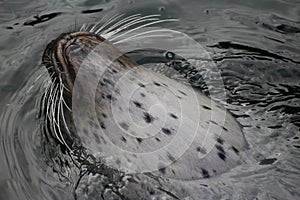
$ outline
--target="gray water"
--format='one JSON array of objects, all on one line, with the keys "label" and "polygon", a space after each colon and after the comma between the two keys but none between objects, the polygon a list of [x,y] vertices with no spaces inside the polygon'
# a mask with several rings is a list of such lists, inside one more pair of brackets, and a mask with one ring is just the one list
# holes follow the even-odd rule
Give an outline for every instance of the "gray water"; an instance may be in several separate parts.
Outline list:
[{"label": "gray water", "polygon": [[[119,199],[141,198],[148,199],[295,199],[300,199],[300,144],[299,140],[300,114],[300,2],[296,0],[224,1],[220,0],[200,1],[195,0],[115,1],[98,1],[94,0],[80,1],[26,1],[0,1],[0,81],[0,149],[0,199]],[[159,13],[164,17],[179,18],[179,22],[161,25],[187,34],[203,46],[209,53],[221,73],[225,86],[227,97],[226,102],[219,100],[236,118],[243,128],[245,136],[250,148],[244,152],[242,164],[224,174],[206,179],[187,182],[175,180],[153,180],[150,175],[142,175],[135,180],[140,186],[125,185],[120,194],[109,187],[109,183],[116,184],[119,180],[110,179],[95,169],[86,169],[65,152],[61,151],[60,146],[45,144],[41,125],[40,100],[43,94],[42,82],[48,76],[46,70],[41,64],[42,53],[48,43],[57,37],[60,33],[79,30],[83,23],[98,21],[109,12],[132,14],[139,13],[146,15]],[[208,93],[207,88],[201,81],[189,77],[192,84],[204,93]],[[203,66],[204,70],[210,70],[209,66]]]}]

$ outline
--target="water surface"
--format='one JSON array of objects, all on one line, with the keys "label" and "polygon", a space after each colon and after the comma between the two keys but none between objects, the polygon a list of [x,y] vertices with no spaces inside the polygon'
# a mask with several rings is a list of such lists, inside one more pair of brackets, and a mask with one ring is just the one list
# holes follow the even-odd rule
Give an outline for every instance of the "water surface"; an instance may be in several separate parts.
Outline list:
[{"label": "water surface", "polygon": [[[104,199],[117,198],[198,199],[298,199],[300,186],[300,144],[299,139],[300,115],[300,4],[298,0],[228,1],[215,0],[205,1],[190,0],[186,1],[173,0],[139,1],[92,1],[56,1],[0,1],[0,8],[0,59],[1,63],[0,68],[0,149],[0,177],[1,199]],[[47,44],[61,33],[78,30],[85,22],[96,22],[109,12],[132,14],[138,13],[145,14],[160,13],[163,18],[171,17],[180,19],[179,22],[162,25],[163,27],[173,29],[187,34],[203,46],[210,54],[222,76],[227,94],[227,100],[218,99],[226,108],[230,110],[242,126],[250,148],[244,153],[241,165],[220,176],[188,182],[173,180],[154,180],[148,175],[144,175],[138,184],[133,182],[122,188],[108,187],[109,183],[116,184],[123,181],[103,174],[103,168],[87,170],[86,166],[80,165],[54,143],[45,143],[39,106],[43,91],[43,81],[49,76],[41,63],[42,54]],[[208,94],[207,82],[214,80],[209,77],[205,78],[206,83],[198,76],[187,76],[189,81],[202,92]],[[209,65],[202,65],[199,74],[211,69]],[[194,69],[190,68],[185,74]]]}]

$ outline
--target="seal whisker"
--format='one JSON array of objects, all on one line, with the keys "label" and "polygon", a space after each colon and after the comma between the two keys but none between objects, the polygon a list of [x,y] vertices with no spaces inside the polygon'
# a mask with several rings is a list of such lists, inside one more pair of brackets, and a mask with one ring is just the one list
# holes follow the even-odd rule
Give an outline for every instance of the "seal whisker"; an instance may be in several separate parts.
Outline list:
[{"label": "seal whisker", "polygon": [[89,31],[89,32],[93,32],[95,28],[96,30],[97,26],[101,26],[99,25],[104,22],[105,21],[107,21],[105,20],[111,16],[109,15],[105,15],[107,16],[102,17],[102,19],[97,23],[93,25]]},{"label": "seal whisker", "polygon": [[137,19],[121,27],[120,28],[103,35],[105,38],[109,38],[118,33],[123,31],[124,30],[128,29],[130,27],[143,22],[152,21],[159,21],[159,18],[152,18],[148,19],[142,19],[144,20]]},{"label": "seal whisker", "polygon": [[71,112],[72,112],[71,108],[68,106],[64,99],[65,98],[60,99],[62,100],[66,108]]},{"label": "seal whisker", "polygon": [[120,41],[122,42],[114,42],[114,44],[119,44],[123,42],[129,41],[132,40],[130,41],[134,40],[138,40],[147,38],[156,37],[162,38],[163,37],[170,37],[170,35],[147,35],[145,36],[137,37],[125,39],[123,40]]},{"label": "seal whisker", "polygon": [[54,67],[53,66],[49,66],[48,69],[54,69]]},{"label": "seal whisker", "polygon": [[[44,113],[45,111],[45,129],[46,133],[53,132],[53,126],[52,128],[51,118],[49,113],[49,109],[50,105],[49,102],[51,94],[51,92],[53,89],[54,81],[52,82],[47,82],[49,83],[46,87],[43,99],[43,104],[42,102],[43,108]],[[50,80],[51,80],[54,74],[55,73],[51,73],[50,76]],[[52,79],[55,80],[55,79],[56,78]],[[48,101],[45,100],[47,99]],[[48,130],[49,129],[51,130]]]},{"label": "seal whisker", "polygon": [[[53,109],[57,109],[57,119],[55,121],[55,112],[56,110],[54,110],[53,117],[53,121],[57,128],[58,132],[58,134],[56,131],[56,137],[59,138],[60,138],[61,143],[65,145],[68,149],[68,150],[72,151],[68,145],[67,144],[62,134],[62,130],[61,132],[59,121],[60,123],[60,118],[61,114],[60,113],[60,108],[58,104],[58,107]],[[59,89],[58,89],[55,99],[56,103],[57,102],[60,95],[59,94]],[[61,102],[58,103],[60,104]]]},{"label": "seal whisker", "polygon": [[66,87],[63,85],[63,87],[66,91],[70,92],[70,90]]},{"label": "seal whisker", "polygon": [[69,135],[71,135],[70,131],[69,130],[68,126],[65,119],[63,111],[63,104],[60,103],[60,108],[62,111],[62,119],[66,129]]},{"label": "seal whisker", "polygon": [[[57,121],[58,121],[57,125],[58,129],[61,139],[62,140],[64,145],[66,145],[67,148],[71,151],[72,151],[70,147],[68,145],[64,139],[64,138],[61,131],[59,121],[60,123],[60,118],[61,114],[63,117],[63,111],[62,106],[61,108],[62,103],[61,99],[63,94],[63,91],[61,83],[62,83],[61,74],[59,77],[60,85],[59,90],[57,92],[57,97],[56,97],[57,99],[59,95],[59,102],[56,98],[55,102],[58,102],[57,113]],[[68,131],[69,131],[68,127],[67,130]]]},{"label": "seal whisker", "polygon": [[65,90],[69,92],[71,91],[66,87],[64,85],[62,81],[62,79],[60,76],[60,81],[62,96],[61,101],[62,101],[67,109],[71,112],[72,112],[71,108],[69,107],[65,101],[63,95],[63,93]]},{"label": "seal whisker", "polygon": [[[54,86],[54,91],[52,85],[51,88],[49,95],[49,101],[47,103],[47,107],[46,116],[48,117],[50,124],[54,125],[50,127],[54,128],[53,129],[55,135],[58,140],[63,144],[64,144],[58,135],[55,127],[57,124],[55,120],[55,110],[54,105],[55,107],[55,101],[57,94],[58,85]],[[52,82],[55,83],[55,81]],[[56,78],[55,79],[56,81]]]},{"label": "seal whisker", "polygon": [[145,24],[130,30],[126,32],[116,36],[115,37],[110,39],[111,41],[116,40],[116,39],[125,35],[131,32],[135,31],[144,27],[145,27],[156,24],[166,22],[174,21],[178,21],[178,19],[166,19],[162,20],[151,22]]},{"label": "seal whisker", "polygon": [[34,81],[36,83],[39,79],[40,81],[41,77],[45,74],[41,74],[37,76]]},{"label": "seal whisker", "polygon": [[123,25],[128,22],[133,20],[139,18],[141,14],[134,14],[136,15],[132,15],[121,20],[117,23],[112,26],[108,29],[103,31],[101,34],[105,34],[109,32],[115,28],[119,26]]},{"label": "seal whisker", "polygon": [[[55,119],[55,108],[56,110],[55,104],[56,106],[55,102],[57,99],[58,85],[56,85],[54,91],[53,89],[53,94],[54,95],[50,94],[51,95],[50,97],[51,101],[50,99],[51,104],[49,104],[50,108],[50,112],[51,114],[50,118],[53,119],[50,121],[54,124],[52,125],[57,125],[57,123]],[[57,137],[59,138],[58,135]]]},{"label": "seal whisker", "polygon": [[105,16],[101,18],[101,20],[97,23],[93,25],[89,31],[90,32],[94,32],[95,29],[100,26],[101,23],[106,22],[110,19],[108,18],[112,16],[110,15],[105,15]]},{"label": "seal whisker", "polygon": [[[114,44],[116,44],[124,42],[128,40],[136,39],[139,38],[143,38],[145,37],[140,37],[138,36],[142,36],[146,34],[157,32],[174,32],[170,30],[164,30],[158,29],[156,30],[152,30],[141,33],[128,37],[124,39],[122,39],[118,41],[114,42]],[[168,34],[164,35],[146,35],[150,37],[155,36],[157,37],[160,36],[173,37]]]},{"label": "seal whisker", "polygon": [[[66,129],[68,135],[71,135],[71,133],[67,124],[65,118],[63,111],[63,104],[62,103],[58,103],[61,105],[59,105],[62,112],[60,113],[62,113],[61,116],[64,126]],[[70,149],[68,146],[67,144],[68,149]]]},{"label": "seal whisker", "polygon": [[106,35],[104,36],[108,38],[128,28],[135,25],[143,22],[152,21],[160,21],[160,19],[159,18],[155,18],[153,17],[158,17],[161,15],[150,15],[142,17],[141,17],[137,19],[135,19],[131,21],[126,24],[123,25],[117,29],[113,31],[112,31],[108,34],[103,34]]},{"label": "seal whisker", "polygon": [[[54,78],[53,81],[50,86],[49,86],[47,91],[49,94],[48,100],[46,106],[46,116],[50,119],[49,111],[51,103],[50,105],[49,101],[50,103],[52,96],[53,87],[55,83],[56,78]],[[45,99],[47,97],[46,95]]]},{"label": "seal whisker", "polygon": [[45,89],[45,90],[44,96],[42,100],[43,106],[45,102],[48,94],[49,93],[49,89],[51,85],[51,83],[48,79],[47,83],[45,83],[45,85],[48,84]]},{"label": "seal whisker", "polygon": [[[60,74],[58,83],[56,76],[53,80],[52,83],[48,80],[46,88],[42,102],[46,109],[46,118],[47,116],[48,120],[45,121],[47,126],[49,120],[50,125],[51,124],[50,128],[59,142],[66,146],[68,150],[72,151],[71,149],[66,142],[63,136],[62,132],[60,128],[60,121],[61,117],[63,122],[69,135],[70,135],[70,132],[65,120],[63,110],[63,103],[65,104],[68,109],[70,109],[67,105],[63,99],[63,95],[64,87],[61,76],[61,74]],[[51,73],[50,76],[50,80],[51,80],[55,73]],[[47,103],[46,101],[47,97],[48,99]]]},{"label": "seal whisker", "polygon": [[88,25],[84,23],[80,29],[80,31],[86,31],[87,26]]},{"label": "seal whisker", "polygon": [[97,31],[94,32],[97,33],[98,33],[110,24],[114,22],[116,20],[124,15],[125,14],[121,14],[119,15],[117,14],[113,16],[99,28],[98,27]]},{"label": "seal whisker", "polygon": [[[120,21],[121,22],[123,23],[118,23],[119,28],[117,29],[125,29],[122,27],[126,27],[126,26],[139,20],[147,19],[148,18],[157,16],[158,17],[161,15],[153,15],[143,16],[142,18],[141,14],[135,14],[137,15],[132,15]],[[110,32],[112,29],[108,30],[106,30],[103,32],[102,33],[104,34]],[[113,26],[117,27],[114,25],[113,25]]]},{"label": "seal whisker", "polygon": [[[41,87],[44,88],[45,88],[45,93],[47,91],[49,86],[50,86],[52,82],[51,83],[51,79],[53,75],[51,72],[49,75],[50,76],[43,80],[42,81]],[[40,80],[43,76],[43,74],[41,74],[41,76],[37,79],[36,78],[36,82],[39,78]]]},{"label": "seal whisker", "polygon": [[[49,90],[50,90],[52,84],[51,79],[49,80],[45,79],[47,80],[42,84],[47,86],[45,86],[45,92],[43,96],[41,104],[42,106],[42,112],[44,112],[47,105],[46,104],[46,100],[49,94]],[[51,78],[51,75],[50,76]]]}]

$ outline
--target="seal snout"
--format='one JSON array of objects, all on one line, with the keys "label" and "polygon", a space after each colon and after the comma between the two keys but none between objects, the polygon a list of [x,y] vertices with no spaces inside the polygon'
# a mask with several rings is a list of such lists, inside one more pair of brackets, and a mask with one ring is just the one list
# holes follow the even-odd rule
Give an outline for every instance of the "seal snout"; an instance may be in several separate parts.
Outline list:
[{"label": "seal snout", "polygon": [[66,33],[62,34],[56,39],[49,43],[46,48],[43,55],[43,63],[46,67],[49,73],[54,80],[62,79],[62,81],[68,89],[71,89],[81,62],[82,62],[82,58],[86,55],[97,45],[106,40],[102,37],[100,35],[89,32],[73,32],[71,33]]}]

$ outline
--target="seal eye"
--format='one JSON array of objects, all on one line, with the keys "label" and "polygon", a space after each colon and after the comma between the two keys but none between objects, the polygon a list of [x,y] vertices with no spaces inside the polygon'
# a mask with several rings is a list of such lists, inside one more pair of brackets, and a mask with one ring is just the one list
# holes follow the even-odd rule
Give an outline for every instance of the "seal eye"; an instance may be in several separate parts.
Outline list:
[{"label": "seal eye", "polygon": [[166,54],[165,55],[167,59],[174,59],[175,55],[173,52],[166,52]]}]

